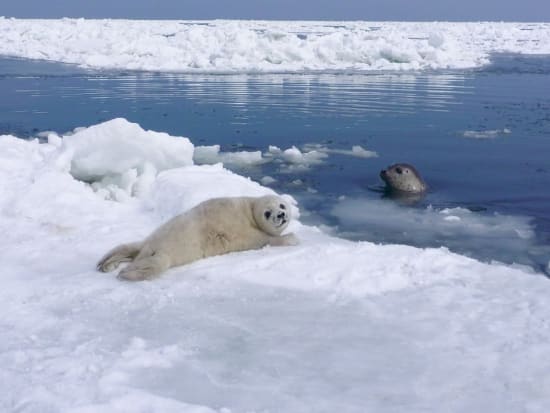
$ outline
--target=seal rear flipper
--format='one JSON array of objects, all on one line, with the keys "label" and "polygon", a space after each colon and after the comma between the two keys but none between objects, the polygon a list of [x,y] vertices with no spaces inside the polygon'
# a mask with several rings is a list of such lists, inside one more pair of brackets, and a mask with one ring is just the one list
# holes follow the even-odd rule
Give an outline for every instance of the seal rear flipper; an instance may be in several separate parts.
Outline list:
[{"label": "seal rear flipper", "polygon": [[99,261],[97,265],[97,269],[102,272],[109,272],[117,268],[121,263],[126,262],[130,262],[137,256],[141,249],[143,244],[142,242],[135,242],[133,243],[123,244],[116,247],[111,250]]},{"label": "seal rear flipper", "polygon": [[171,264],[169,256],[163,253],[153,253],[153,255],[138,258],[130,264],[119,273],[118,278],[131,281],[139,281],[153,278],[170,268]]}]

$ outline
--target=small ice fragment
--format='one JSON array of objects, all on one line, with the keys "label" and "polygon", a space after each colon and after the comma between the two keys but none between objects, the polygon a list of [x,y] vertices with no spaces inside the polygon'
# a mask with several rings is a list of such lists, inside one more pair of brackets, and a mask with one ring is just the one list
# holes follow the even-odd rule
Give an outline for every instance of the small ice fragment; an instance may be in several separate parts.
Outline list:
[{"label": "small ice fragment", "polygon": [[277,181],[277,180],[270,176],[265,176],[261,178],[260,183],[263,185],[270,185]]}]

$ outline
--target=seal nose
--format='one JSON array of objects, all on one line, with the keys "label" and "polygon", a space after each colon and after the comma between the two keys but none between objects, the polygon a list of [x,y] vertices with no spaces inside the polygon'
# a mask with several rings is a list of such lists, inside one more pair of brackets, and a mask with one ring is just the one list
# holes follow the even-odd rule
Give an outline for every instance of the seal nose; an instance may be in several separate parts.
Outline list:
[{"label": "seal nose", "polygon": [[384,168],[383,170],[380,171],[380,175],[381,177],[385,177],[387,172]]},{"label": "seal nose", "polygon": [[285,217],[285,212],[280,212],[277,216],[278,219],[284,219]]}]

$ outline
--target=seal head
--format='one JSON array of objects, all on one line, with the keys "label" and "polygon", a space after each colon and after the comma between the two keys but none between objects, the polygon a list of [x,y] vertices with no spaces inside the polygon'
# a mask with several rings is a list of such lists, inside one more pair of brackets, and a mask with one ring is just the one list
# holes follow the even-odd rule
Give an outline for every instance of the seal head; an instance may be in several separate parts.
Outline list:
[{"label": "seal head", "polygon": [[388,190],[394,192],[394,191],[403,193],[414,194],[424,193],[427,189],[427,185],[414,166],[404,163],[398,163],[390,166],[380,172],[380,177],[386,184]]},{"label": "seal head", "polygon": [[252,207],[253,209],[253,216],[259,228],[268,234],[275,236],[279,236],[287,226],[291,218],[291,214],[290,205],[280,197],[276,196],[264,196],[255,200]]}]

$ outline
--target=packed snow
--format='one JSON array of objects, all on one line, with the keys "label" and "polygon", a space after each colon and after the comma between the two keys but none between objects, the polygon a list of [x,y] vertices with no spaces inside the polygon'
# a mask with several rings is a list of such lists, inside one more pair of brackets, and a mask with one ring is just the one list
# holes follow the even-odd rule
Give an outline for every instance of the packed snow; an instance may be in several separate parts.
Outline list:
[{"label": "packed snow", "polygon": [[[550,333],[549,280],[542,275],[495,263],[487,264],[440,249],[345,241],[300,223],[299,204],[290,228],[300,240],[299,246],[266,248],[209,258],[171,270],[156,280],[138,283],[121,282],[112,274],[97,273],[95,263],[108,249],[119,243],[140,239],[170,217],[212,197],[273,194],[272,190],[217,165],[195,165],[192,160],[194,146],[189,140],[145,130],[120,118],[64,135],[50,134],[49,141],[23,140],[10,136],[0,136],[0,244],[2,312],[0,316],[0,410],[8,412],[297,412],[409,412],[516,411],[547,412],[550,407]],[[140,191],[130,190],[119,165],[135,170],[133,185],[140,181]],[[128,196],[111,196],[103,184],[106,178]],[[148,149],[137,153],[129,131]],[[467,219],[450,210],[445,216]]]},{"label": "packed snow", "polygon": [[10,56],[70,63],[89,68],[187,72],[293,72],[330,70],[337,71],[408,70],[473,68],[488,64],[492,53],[550,54],[550,23],[515,23],[493,22],[463,23],[437,22],[296,22],[258,21],[149,21],[68,19],[52,20],[36,20],[0,18],[0,54]]}]

